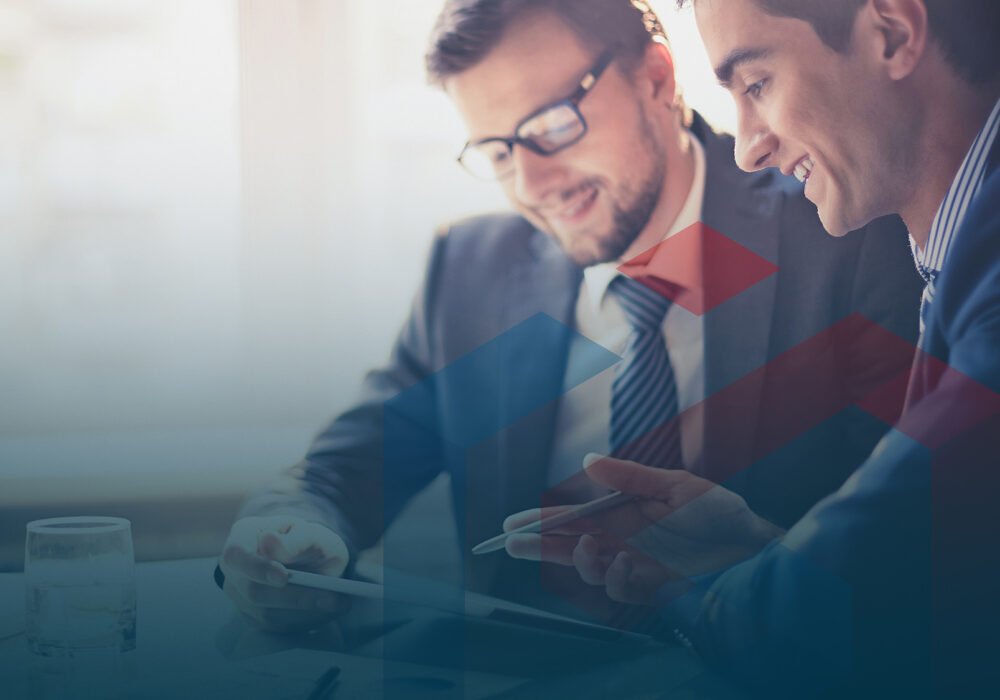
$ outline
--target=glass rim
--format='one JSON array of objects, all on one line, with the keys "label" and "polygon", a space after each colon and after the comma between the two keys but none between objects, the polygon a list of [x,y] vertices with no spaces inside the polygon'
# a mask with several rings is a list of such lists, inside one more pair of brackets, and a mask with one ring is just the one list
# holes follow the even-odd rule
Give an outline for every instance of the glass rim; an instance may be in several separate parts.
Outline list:
[{"label": "glass rim", "polygon": [[109,516],[70,516],[35,520],[26,524],[27,533],[52,535],[65,534],[103,534],[121,531],[130,531],[131,522],[124,518]]}]

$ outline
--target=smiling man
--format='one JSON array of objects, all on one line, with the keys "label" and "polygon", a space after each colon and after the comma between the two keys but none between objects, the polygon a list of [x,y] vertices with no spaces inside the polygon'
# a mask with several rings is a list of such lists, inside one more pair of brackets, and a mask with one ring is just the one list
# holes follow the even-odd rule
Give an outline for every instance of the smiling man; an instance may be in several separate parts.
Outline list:
[{"label": "smiling man", "polygon": [[872,2],[848,0],[832,3],[767,1],[757,2],[708,0],[694,4],[720,82],[734,94],[739,106],[737,162],[747,172],[775,166],[805,182],[805,194],[816,204],[827,231],[838,237],[886,213],[902,215],[918,248],[925,247],[937,211],[972,142],[996,105],[996,3],[931,0],[927,2]]},{"label": "smiling man", "polygon": [[[741,174],[732,161],[733,141],[688,111],[675,81],[673,59],[656,16],[640,2],[598,0],[452,0],[446,4],[431,40],[427,61],[430,78],[452,98],[469,132],[459,161],[471,174],[499,182],[516,213],[478,217],[449,227],[434,243],[427,278],[386,367],[367,377],[359,401],[326,429],[303,460],[267,493],[250,500],[230,535],[221,563],[227,592],[245,612],[266,625],[317,624],[338,607],[336,601],[287,585],[287,566],[340,575],[356,553],[375,544],[412,496],[443,472],[449,474],[463,552],[495,533],[507,514],[539,504],[553,488],[565,502],[585,500],[599,492],[580,477],[584,455],[629,445],[652,427],[668,423],[677,428],[637,458],[710,477],[734,476],[730,484],[760,515],[787,527],[848,477],[881,436],[885,426],[855,411],[838,409],[770,454],[756,448],[781,429],[782,416],[823,403],[843,408],[905,367],[867,351],[864,328],[818,350],[808,394],[786,395],[776,389],[789,379],[761,371],[770,360],[856,313],[901,337],[916,340],[918,287],[899,220],[886,219],[842,242],[827,237],[798,183],[777,173]],[[731,281],[755,266],[766,271],[706,311],[671,303],[621,275],[620,265],[632,261],[632,276],[654,275],[672,249],[658,244],[699,232],[699,222],[719,233],[704,251],[735,251],[736,262],[724,256],[696,261]],[[524,602],[557,604],[543,587],[537,566],[495,555],[467,560],[468,586]],[[532,406],[537,395],[551,397],[515,423],[463,450],[471,417],[509,414],[512,406]],[[408,412],[423,429],[385,434],[386,408],[406,392]],[[477,362],[482,347],[497,347],[514,360],[500,366],[494,358],[454,379],[448,369]],[[718,410],[706,399],[749,375],[748,391]],[[581,382],[578,374],[597,354],[613,366]],[[699,275],[683,270],[659,283],[681,288]],[[532,318],[544,332],[523,333]],[[433,529],[423,534],[429,545],[440,535]]]},{"label": "smiling man", "polygon": [[[1000,169],[1000,4],[990,0],[693,0],[698,25],[719,80],[733,93],[738,109],[736,160],[746,172],[777,168],[802,180],[828,232],[838,237],[884,214],[899,213],[908,227],[917,267],[926,282],[922,302],[923,334],[900,420],[846,484],[778,538],[733,494],[691,474],[658,470],[607,458],[587,470],[597,483],[635,495],[636,500],[592,522],[507,542],[512,554],[532,554],[575,567],[581,577],[619,600],[657,605],[704,656],[765,697],[985,697],[996,693],[1000,576],[1000,516]],[[693,569],[684,554],[693,545],[721,556],[703,556]],[[512,517],[507,528],[539,517],[533,512]],[[879,413],[875,400],[865,408]]]},{"label": "smiling man", "polygon": [[[664,44],[650,44],[644,53],[626,45],[624,36],[595,56],[595,46],[583,46],[557,12],[532,11],[525,3],[519,11],[507,2],[511,28],[502,36],[493,20],[503,9],[489,10],[483,2],[479,22],[484,29],[495,32],[496,48],[484,43],[464,55],[442,50],[431,57],[431,72],[453,100],[472,136],[460,159],[477,175],[498,180],[513,205],[536,229],[553,236],[567,256],[582,268],[628,259],[654,246],[670,231],[696,183],[696,166],[703,170],[704,151],[686,129],[686,115],[673,74],[670,55]],[[621,77],[645,69],[652,94],[637,96],[635,86]],[[471,32],[471,21],[440,41],[458,43],[462,32]],[[702,199],[704,172],[699,172],[695,196]],[[543,99],[554,100],[554,106],[543,105]]]}]

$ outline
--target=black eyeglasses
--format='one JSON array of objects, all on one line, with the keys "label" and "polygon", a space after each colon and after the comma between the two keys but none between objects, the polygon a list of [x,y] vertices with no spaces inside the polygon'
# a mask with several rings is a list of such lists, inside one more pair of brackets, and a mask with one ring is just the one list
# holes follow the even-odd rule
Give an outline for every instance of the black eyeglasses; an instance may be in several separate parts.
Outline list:
[{"label": "black eyeglasses", "polygon": [[520,145],[537,154],[547,156],[552,155],[580,141],[587,134],[588,126],[578,106],[614,59],[614,53],[609,51],[602,54],[595,66],[582,78],[575,91],[569,97],[541,108],[520,122],[511,137],[493,137],[481,139],[467,143],[458,158],[459,163],[474,176],[484,179],[503,179],[511,175],[514,169],[513,152],[514,145]]}]

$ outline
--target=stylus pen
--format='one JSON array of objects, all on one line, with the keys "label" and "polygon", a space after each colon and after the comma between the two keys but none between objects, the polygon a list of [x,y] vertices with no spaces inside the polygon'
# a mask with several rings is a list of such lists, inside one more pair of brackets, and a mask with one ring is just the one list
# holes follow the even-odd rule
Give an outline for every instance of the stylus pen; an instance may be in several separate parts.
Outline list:
[{"label": "stylus pen", "polygon": [[513,530],[501,534],[487,540],[473,547],[472,551],[474,555],[489,553],[504,548],[507,538],[513,535],[524,534],[543,533],[583,517],[605,511],[633,500],[636,496],[615,491],[604,496],[594,500],[577,506],[554,516],[532,522]]}]

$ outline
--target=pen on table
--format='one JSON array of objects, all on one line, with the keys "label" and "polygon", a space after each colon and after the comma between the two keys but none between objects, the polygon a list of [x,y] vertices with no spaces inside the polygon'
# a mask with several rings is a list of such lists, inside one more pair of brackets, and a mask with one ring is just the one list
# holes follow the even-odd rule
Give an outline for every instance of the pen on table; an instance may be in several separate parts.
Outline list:
[{"label": "pen on table", "polygon": [[306,700],[325,700],[336,683],[340,674],[340,668],[333,665],[318,678]]},{"label": "pen on table", "polygon": [[633,500],[636,496],[618,491],[615,491],[604,496],[594,500],[577,506],[551,517],[534,521],[523,526],[489,539],[473,547],[472,553],[477,555],[492,552],[504,548],[507,538],[513,535],[529,533],[543,533],[583,517],[605,511]]}]

